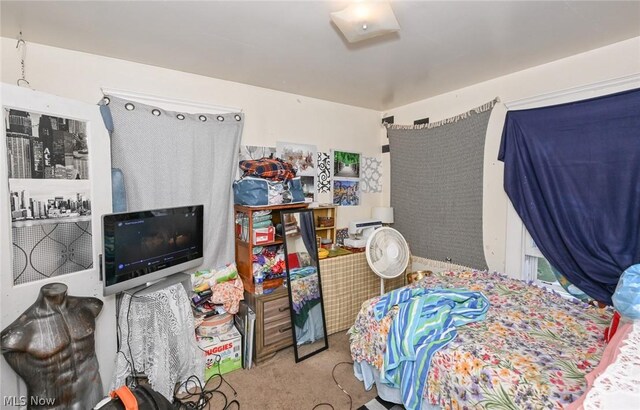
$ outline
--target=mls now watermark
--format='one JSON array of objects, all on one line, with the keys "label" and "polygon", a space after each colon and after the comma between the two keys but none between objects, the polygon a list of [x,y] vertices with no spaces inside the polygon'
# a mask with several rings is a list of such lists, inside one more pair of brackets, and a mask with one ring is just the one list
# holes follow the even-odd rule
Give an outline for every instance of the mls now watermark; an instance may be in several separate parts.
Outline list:
[{"label": "mls now watermark", "polygon": [[3,407],[6,406],[20,407],[21,406],[55,406],[55,398],[42,397],[38,396],[3,396]]}]

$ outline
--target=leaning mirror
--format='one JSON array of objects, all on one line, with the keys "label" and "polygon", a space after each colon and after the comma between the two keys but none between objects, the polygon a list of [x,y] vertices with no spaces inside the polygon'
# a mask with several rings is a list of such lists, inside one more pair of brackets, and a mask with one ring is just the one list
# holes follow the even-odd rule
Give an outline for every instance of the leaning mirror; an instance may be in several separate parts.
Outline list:
[{"label": "leaning mirror", "polygon": [[313,210],[309,209],[301,210],[286,210],[281,212],[281,219],[284,233],[288,288],[292,326],[296,330],[292,333],[296,363],[328,348],[321,284],[320,270],[317,253],[317,246],[314,222]]}]

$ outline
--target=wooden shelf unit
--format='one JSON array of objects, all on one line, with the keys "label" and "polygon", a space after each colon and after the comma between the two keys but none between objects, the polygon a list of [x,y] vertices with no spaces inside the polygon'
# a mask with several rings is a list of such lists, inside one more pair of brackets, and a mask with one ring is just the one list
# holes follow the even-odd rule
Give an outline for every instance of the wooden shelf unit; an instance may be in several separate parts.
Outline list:
[{"label": "wooden shelf unit", "polygon": [[[315,229],[316,231],[316,235],[323,239],[330,239],[335,245],[336,241],[336,235],[337,213],[337,206],[321,206],[313,208]],[[333,218],[333,225],[327,227],[319,226],[318,217],[329,217]]]},{"label": "wooden shelf unit", "polygon": [[[235,205],[234,208],[236,225],[235,242],[235,253],[238,272],[243,282],[244,288],[248,293],[255,293],[256,288],[253,279],[253,268],[252,257],[254,248],[257,246],[263,247],[268,246],[281,246],[284,239],[280,236],[275,236],[275,240],[271,242],[257,245],[252,244],[253,232],[253,214],[258,211],[271,210],[273,227],[281,223],[280,211],[288,209],[300,209],[308,207],[308,203],[296,203],[294,204],[288,204],[269,206],[253,206]],[[283,278],[277,278],[263,281],[263,290],[273,289],[282,286],[283,282]],[[242,224],[239,220],[246,220],[248,224],[247,228],[243,233]]]}]

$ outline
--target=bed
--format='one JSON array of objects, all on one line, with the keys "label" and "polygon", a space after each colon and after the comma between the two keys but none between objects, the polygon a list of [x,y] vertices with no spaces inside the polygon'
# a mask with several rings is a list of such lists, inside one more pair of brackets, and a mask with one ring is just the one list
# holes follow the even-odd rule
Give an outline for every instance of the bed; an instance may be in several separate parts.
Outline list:
[{"label": "bed", "polygon": [[[584,376],[597,366],[605,347],[602,333],[611,320],[612,311],[565,298],[542,288],[495,273],[472,271],[435,273],[408,287],[465,289],[483,294],[488,299],[490,306],[483,320],[467,324],[457,329],[457,336],[447,345],[434,353],[427,368],[426,386],[422,394],[422,408],[559,409],[580,397],[586,388]],[[356,377],[364,381],[367,390],[375,383],[381,398],[398,403],[401,397],[397,390],[380,382],[380,374],[390,326],[398,309],[393,309],[378,322],[374,317],[374,307],[381,297],[376,297],[365,302],[349,333]]]}]

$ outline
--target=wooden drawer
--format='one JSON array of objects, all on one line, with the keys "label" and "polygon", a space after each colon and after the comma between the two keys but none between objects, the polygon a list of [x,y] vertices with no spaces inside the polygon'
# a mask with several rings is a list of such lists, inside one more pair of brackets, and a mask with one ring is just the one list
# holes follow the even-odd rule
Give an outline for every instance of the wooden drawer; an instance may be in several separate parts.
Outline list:
[{"label": "wooden drawer", "polygon": [[264,347],[281,342],[286,343],[292,341],[292,329],[291,324],[289,303],[287,294],[285,292],[284,296],[276,299],[264,302]]},{"label": "wooden drawer", "polygon": [[288,295],[285,292],[284,296],[270,301],[265,301],[263,305],[264,311],[264,321],[265,325],[269,323],[276,322],[280,322],[283,318],[290,322],[290,316]]},{"label": "wooden drawer", "polygon": [[256,312],[255,333],[255,360],[256,364],[260,364],[275,356],[277,351],[292,345],[293,340],[287,289],[284,287],[280,287],[270,293],[258,295],[250,292],[245,289],[245,297],[246,303]]},{"label": "wooden drawer", "polygon": [[268,323],[264,322],[264,343],[265,347],[279,343],[285,343],[283,344],[291,343],[292,339],[292,327],[289,315],[287,317],[274,321]]}]

